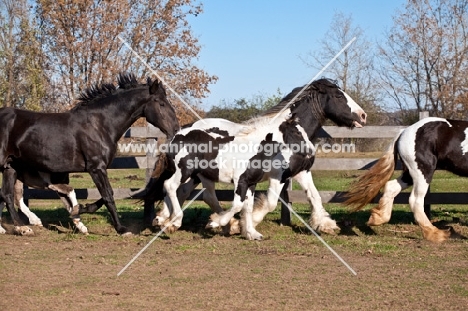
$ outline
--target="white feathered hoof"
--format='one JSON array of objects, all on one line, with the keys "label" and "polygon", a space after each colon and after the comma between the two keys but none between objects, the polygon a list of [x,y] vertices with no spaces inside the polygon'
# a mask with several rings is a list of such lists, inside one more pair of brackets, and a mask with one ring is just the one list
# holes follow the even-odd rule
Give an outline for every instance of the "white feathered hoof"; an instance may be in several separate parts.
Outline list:
[{"label": "white feathered hoof", "polygon": [[164,232],[168,234],[172,234],[176,232],[178,229],[179,228],[173,225],[168,225],[170,226],[165,227],[167,226],[161,226],[161,230],[165,229],[164,230]]},{"label": "white feathered hoof", "polygon": [[212,229],[220,227],[220,215],[216,213],[215,213],[210,216],[210,220],[206,226],[205,228],[208,229]]},{"label": "white feathered hoof", "polygon": [[6,232],[6,231],[1,225],[0,227],[0,234],[5,234]]},{"label": "white feathered hoof", "polygon": [[26,226],[15,226],[14,229],[14,234],[24,236],[32,236],[34,235],[34,231],[30,228]]},{"label": "white feathered hoof", "polygon": [[263,240],[263,235],[256,231],[251,231],[253,232],[247,232],[245,238],[248,240]]},{"label": "white feathered hoof", "polygon": [[335,220],[332,219],[328,217],[326,217],[322,219],[322,221],[318,225],[310,223],[313,229],[319,232],[331,235],[336,235],[336,231],[339,231],[340,229],[337,225]]},{"label": "white feathered hoof", "polygon": [[42,221],[36,216],[34,215],[29,217],[29,221],[30,225],[39,226],[39,227],[43,227]]},{"label": "white feathered hoof", "polygon": [[232,218],[229,223],[228,225],[222,227],[223,233],[223,234],[227,236],[239,234],[241,233],[241,228],[239,220],[235,218]]}]

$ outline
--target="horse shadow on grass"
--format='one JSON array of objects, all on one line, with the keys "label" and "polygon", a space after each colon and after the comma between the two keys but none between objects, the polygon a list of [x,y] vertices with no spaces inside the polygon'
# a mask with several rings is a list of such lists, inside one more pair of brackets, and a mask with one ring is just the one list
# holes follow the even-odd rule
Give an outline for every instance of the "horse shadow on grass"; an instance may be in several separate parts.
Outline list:
[{"label": "horse shadow on grass", "polygon": [[[338,211],[330,216],[336,221],[339,228],[340,229],[338,235],[347,236],[354,236],[367,235],[365,236],[380,235],[372,226],[368,226],[367,224],[370,214],[367,210],[354,212]],[[457,217],[453,217],[452,220],[442,220],[434,221],[433,225],[442,230],[450,230],[450,239],[468,239],[467,237],[455,231],[453,227],[454,224],[458,224],[464,226],[468,226],[468,222]],[[402,211],[398,210],[392,212],[392,216],[388,224],[393,225],[415,225],[415,230],[419,230],[417,224],[415,224],[413,213],[409,211]],[[302,224],[296,225],[296,224],[291,225],[293,231],[297,233],[303,233],[308,230]],[[297,214],[306,221],[310,215],[305,212],[299,213]],[[436,212],[432,212],[433,219],[438,219],[440,215]],[[414,239],[416,237],[409,235],[405,236],[410,239]],[[277,224],[281,224],[281,220],[277,220]]]}]

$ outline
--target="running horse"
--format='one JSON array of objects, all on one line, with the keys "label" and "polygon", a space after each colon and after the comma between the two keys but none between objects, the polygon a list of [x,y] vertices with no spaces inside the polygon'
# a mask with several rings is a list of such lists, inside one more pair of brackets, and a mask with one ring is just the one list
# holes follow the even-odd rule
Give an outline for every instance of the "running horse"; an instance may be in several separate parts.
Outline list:
[{"label": "running horse", "polygon": [[[416,221],[422,230],[423,238],[433,242],[441,242],[450,237],[450,230],[440,230],[432,224],[424,212],[424,200],[436,169],[444,169],[460,176],[468,177],[468,122],[431,117],[419,121],[403,130],[396,137],[386,153],[367,172],[362,175],[351,185],[347,195],[347,199],[344,203],[356,210],[360,210],[374,198],[383,187],[383,193],[378,205],[371,210],[371,214],[367,225],[374,226],[385,224],[390,221],[394,199],[401,191],[413,185],[409,200],[409,204]],[[402,174],[396,179],[390,180],[393,174],[398,156],[403,164]]]},{"label": "running horse", "polygon": [[[153,202],[164,198],[161,191],[164,187],[168,195],[164,200],[163,208],[156,217],[153,224],[165,226],[168,220],[174,221],[168,231],[173,231],[180,226],[181,220],[175,216],[180,207],[180,203],[184,201],[196,184],[201,182],[206,189],[202,196],[215,213],[211,217],[208,227],[224,226],[232,222],[232,216],[241,210],[247,211],[242,216],[242,235],[250,239],[261,239],[262,235],[253,229],[267,213],[275,209],[278,201],[278,196],[288,178],[293,178],[298,181],[307,194],[311,207],[311,217],[310,222],[315,229],[324,232],[330,232],[338,228],[336,223],[324,209],[318,192],[314,185],[310,171],[315,158],[315,150],[311,142],[326,119],[330,119],[339,126],[360,127],[366,122],[366,115],[361,107],[332,81],[327,79],[319,79],[304,88],[296,88],[279,103],[258,117],[250,120],[243,124],[238,124],[222,119],[204,119],[181,131],[174,138],[173,145],[200,144],[204,141],[196,134],[202,131],[224,144],[239,143],[258,143],[270,133],[275,141],[282,146],[281,152],[275,153],[269,160],[283,163],[255,173],[251,170],[235,173],[231,166],[226,170],[221,167],[191,170],[185,169],[187,161],[210,158],[220,163],[224,160],[229,164],[234,159],[244,158],[249,161],[256,158],[256,154],[245,155],[238,153],[229,154],[218,152],[223,148],[217,145],[213,145],[216,152],[212,155],[188,153],[182,148],[179,153],[164,155],[156,164],[159,171],[146,187],[145,208],[150,209]],[[235,198],[232,208],[226,212],[222,211],[214,191],[214,182],[235,183]],[[244,205],[245,200],[252,198],[252,192],[246,195],[247,191],[253,192],[256,183],[268,179],[270,183],[267,196],[257,201],[253,210],[250,203]],[[313,152],[291,144],[291,133],[296,136],[294,143],[304,142]],[[243,133],[247,131],[257,131],[264,136],[243,138]],[[296,121],[291,121],[291,116],[297,116]],[[260,130],[259,124],[265,127]],[[151,211],[145,211],[148,216]]]},{"label": "running horse", "polygon": [[127,129],[140,117],[145,117],[148,122],[157,127],[171,139],[180,128],[174,109],[167,99],[164,87],[158,80],[152,81],[149,77],[146,84],[139,84],[134,75],[121,73],[118,77],[118,86],[108,83],[91,87],[81,93],[78,104],[67,113],[42,113],[10,108],[0,108],[0,161],[3,180],[1,195],[12,218],[15,229],[20,229],[23,223],[14,207],[14,186],[16,180],[24,169],[40,177],[46,188],[57,190],[54,184],[54,179],[62,180],[63,176],[72,172],[88,172],[100,193],[112,219],[115,230],[120,234],[127,233],[127,228],[121,225],[116,209],[112,189],[107,176],[107,169],[115,156],[118,141]]}]

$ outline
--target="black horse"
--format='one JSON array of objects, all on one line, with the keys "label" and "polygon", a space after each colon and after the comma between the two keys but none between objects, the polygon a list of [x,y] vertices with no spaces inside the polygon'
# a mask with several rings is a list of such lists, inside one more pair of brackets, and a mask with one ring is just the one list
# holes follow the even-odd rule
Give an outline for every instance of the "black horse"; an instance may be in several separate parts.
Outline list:
[{"label": "black horse", "polygon": [[[14,207],[14,185],[17,178],[17,170],[25,164],[29,170],[34,170],[51,176],[74,172],[89,172],[102,197],[103,202],[109,210],[116,231],[121,234],[126,233],[127,229],[122,226],[118,217],[111,187],[107,175],[107,169],[115,155],[118,141],[127,129],[140,117],[145,117],[147,121],[157,127],[171,139],[180,128],[174,109],[167,99],[165,89],[159,81],[152,82],[148,77],[147,84],[139,84],[133,74],[120,74],[118,78],[118,88],[113,84],[95,85],[81,93],[78,104],[67,113],[41,113],[11,108],[0,108],[0,162],[3,179],[1,193],[15,226],[22,226],[23,223]],[[54,178],[50,178],[51,185]]]}]

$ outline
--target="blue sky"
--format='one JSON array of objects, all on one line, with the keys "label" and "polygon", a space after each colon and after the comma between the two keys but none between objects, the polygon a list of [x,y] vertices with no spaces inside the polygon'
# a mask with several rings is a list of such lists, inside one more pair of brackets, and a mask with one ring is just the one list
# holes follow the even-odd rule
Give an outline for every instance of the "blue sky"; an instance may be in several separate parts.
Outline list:
[{"label": "blue sky", "polygon": [[306,66],[300,58],[320,48],[320,43],[328,29],[336,12],[351,15],[354,25],[362,28],[368,40],[372,41],[381,40],[385,30],[392,26],[392,17],[398,8],[402,10],[405,0],[317,0],[203,0],[204,13],[189,19],[194,34],[199,40],[201,47],[200,57],[196,62],[199,67],[219,78],[216,84],[210,86],[211,93],[202,102],[202,108],[208,109],[213,105],[218,105],[222,99],[229,101],[241,98],[251,98],[257,94],[268,96],[276,93],[278,87],[284,95],[294,88],[305,84],[317,74],[317,70]]}]

